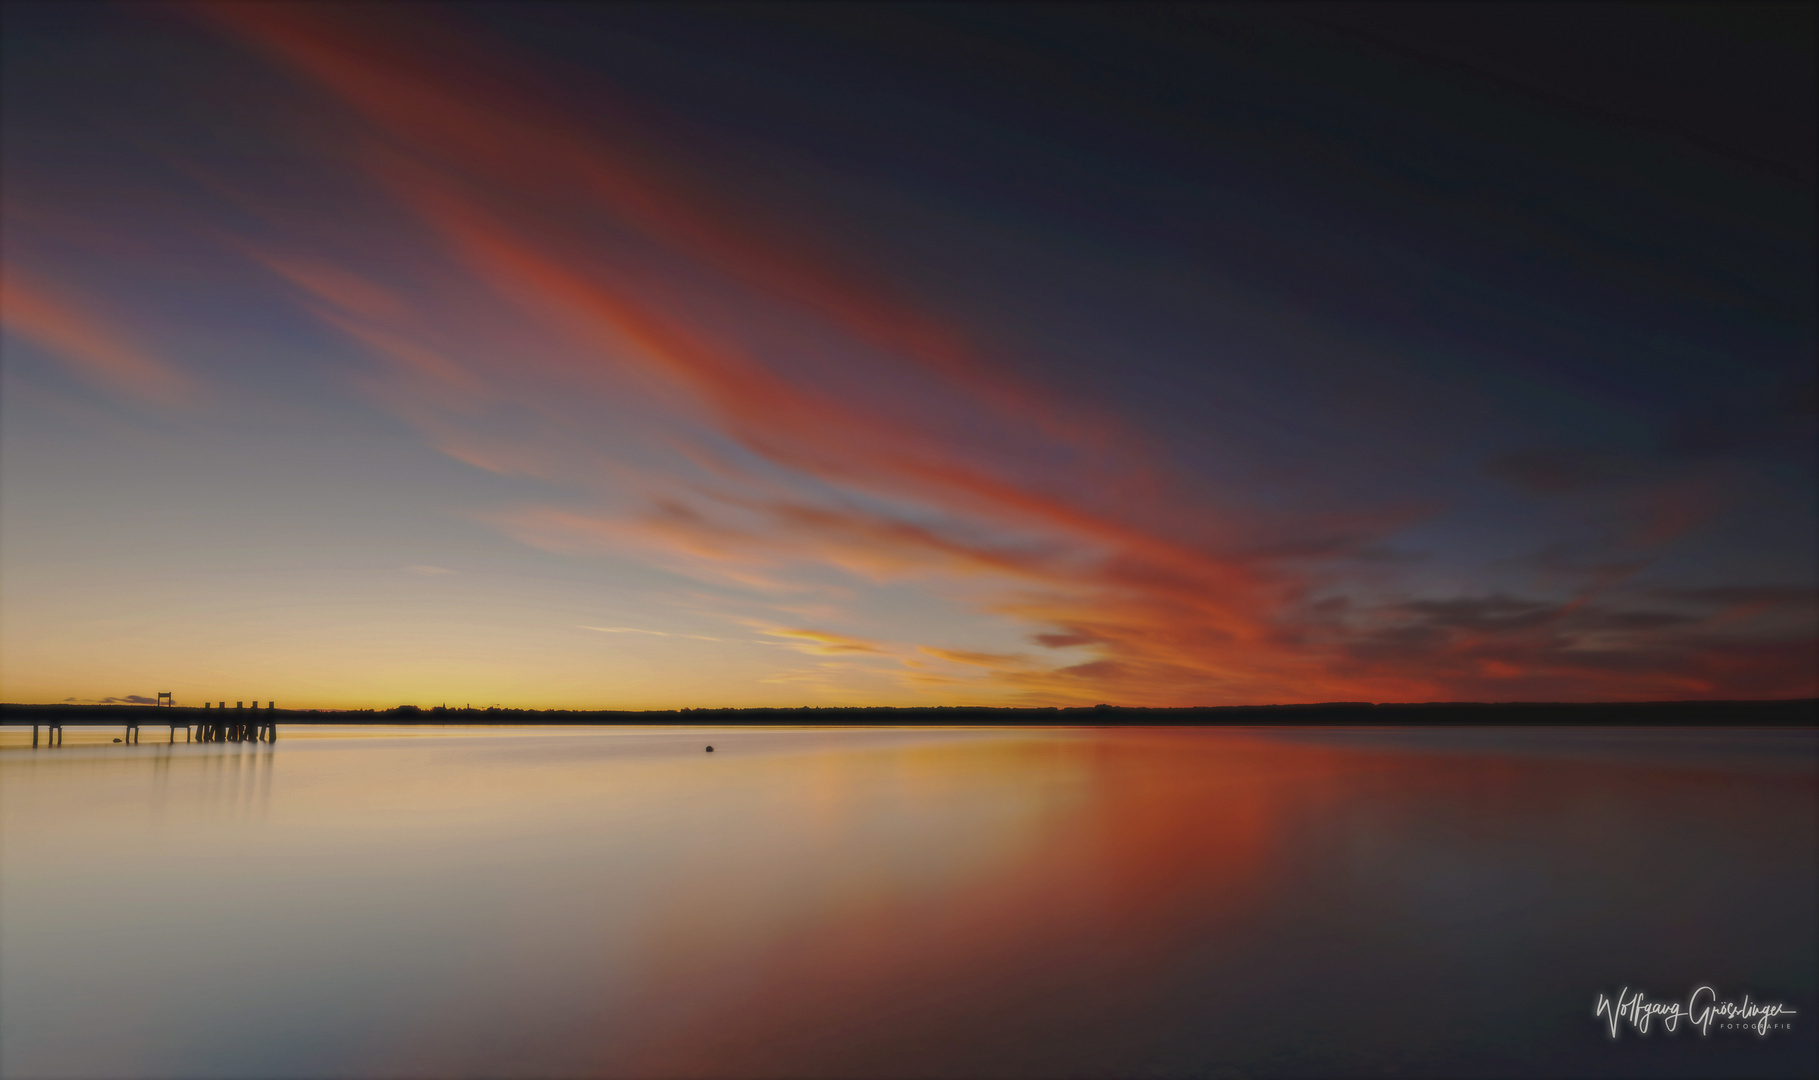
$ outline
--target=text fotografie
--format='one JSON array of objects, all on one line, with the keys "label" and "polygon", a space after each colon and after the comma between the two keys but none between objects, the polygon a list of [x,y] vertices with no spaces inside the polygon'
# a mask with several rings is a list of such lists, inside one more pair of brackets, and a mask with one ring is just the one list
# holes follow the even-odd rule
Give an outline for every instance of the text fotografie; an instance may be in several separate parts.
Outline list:
[{"label": "text fotografie", "polygon": [[1789,1030],[1792,1025],[1780,1018],[1796,1015],[1794,1010],[1779,1002],[1761,1003],[1751,1001],[1747,993],[1740,1002],[1718,1000],[1716,991],[1710,986],[1701,986],[1692,993],[1684,1004],[1678,1001],[1650,1001],[1640,989],[1632,994],[1626,986],[1619,993],[1615,1002],[1601,992],[1597,998],[1593,1016],[1605,1019],[1611,1039],[1618,1038],[1621,1022],[1626,1021],[1641,1034],[1648,1035],[1652,1022],[1658,1017],[1668,1033],[1674,1033],[1683,1018],[1704,1037],[1716,1022],[1721,1029],[1752,1029],[1760,1037],[1766,1037],[1771,1030]]}]

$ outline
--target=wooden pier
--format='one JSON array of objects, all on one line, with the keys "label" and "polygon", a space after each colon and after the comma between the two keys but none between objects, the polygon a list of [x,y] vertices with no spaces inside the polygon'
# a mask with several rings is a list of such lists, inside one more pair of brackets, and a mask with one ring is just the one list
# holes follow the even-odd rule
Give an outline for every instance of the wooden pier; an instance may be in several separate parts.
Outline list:
[{"label": "wooden pier", "polygon": [[231,710],[222,701],[220,709],[206,708],[197,716],[197,710],[184,710],[188,715],[183,719],[168,719],[167,708],[149,710],[153,715],[164,714],[154,719],[142,713],[111,719],[84,717],[32,720],[32,744],[34,748],[40,745],[41,729],[46,746],[62,746],[65,727],[123,727],[122,743],[135,744],[141,742],[141,727],[168,726],[170,743],[175,741],[175,732],[180,729],[185,732],[186,742],[233,742],[256,741],[274,742],[277,738],[275,702],[261,710],[255,701],[252,708],[237,707]]}]

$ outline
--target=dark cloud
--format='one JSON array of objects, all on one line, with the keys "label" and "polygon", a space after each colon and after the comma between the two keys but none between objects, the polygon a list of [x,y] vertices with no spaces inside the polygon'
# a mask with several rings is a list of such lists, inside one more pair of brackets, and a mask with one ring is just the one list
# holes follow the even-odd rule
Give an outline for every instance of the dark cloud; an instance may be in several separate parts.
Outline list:
[{"label": "dark cloud", "polygon": [[1390,562],[1413,561],[1422,558],[1419,554],[1407,555],[1384,546],[1384,539],[1415,521],[1430,517],[1437,512],[1434,506],[1410,504],[1368,513],[1329,514],[1315,519],[1297,521],[1291,530],[1272,529],[1259,539],[1232,554],[1235,559],[1261,561],[1322,560],[1346,557],[1367,561]]},{"label": "dark cloud", "polygon": [[1769,391],[1728,399],[1718,396],[1688,406],[1660,431],[1659,442],[1663,451],[1679,457],[1697,459],[1739,454],[1780,446],[1814,435],[1814,419],[1819,416],[1819,385],[1811,375],[1780,383]]},{"label": "dark cloud", "polygon": [[1634,611],[1617,611],[1589,612],[1575,620],[1575,625],[1580,628],[1628,631],[1661,629],[1667,627],[1701,622],[1695,617],[1669,612],[1638,610]]},{"label": "dark cloud", "polygon": [[1599,589],[1606,588],[1633,576],[1648,567],[1654,560],[1646,558],[1610,558],[1598,545],[1564,542],[1549,545],[1529,560],[1516,560],[1516,565],[1528,565],[1553,577],[1576,580],[1585,588]]},{"label": "dark cloud", "polygon": [[1401,622],[1391,634],[1403,641],[1432,640],[1456,631],[1480,635],[1519,635],[1539,630],[1568,639],[1588,634],[1651,631],[1703,623],[1706,617],[1646,608],[1623,608],[1571,602],[1534,601],[1503,595],[1408,602],[1387,609]]},{"label": "dark cloud", "polygon": [[1806,586],[1752,586],[1731,585],[1684,589],[1659,589],[1653,595],[1669,601],[1715,608],[1802,606],[1819,606],[1819,589]]},{"label": "dark cloud", "polygon": [[1529,628],[1554,618],[1560,610],[1559,606],[1502,595],[1493,595],[1488,597],[1408,602],[1398,606],[1397,610],[1414,618],[1419,624],[1446,629],[1460,629],[1476,631],[1505,632]]},{"label": "dark cloud", "polygon": [[1811,588],[1732,585],[1693,589],[1657,589],[1634,593],[1626,601],[1544,600],[1502,594],[1332,609],[1332,632],[1360,673],[1384,669],[1419,670],[1477,700],[1517,700],[1544,692],[1588,700],[1634,696],[1638,685],[1649,684],[1653,696],[1803,696],[1819,673],[1819,623],[1809,616],[1819,597]]},{"label": "dark cloud", "polygon": [[1030,639],[1034,642],[1050,648],[1060,648],[1094,643],[1100,639],[1091,635],[1079,633],[1046,633],[1035,635]]},{"label": "dark cloud", "polygon": [[1610,455],[1587,450],[1555,447],[1530,449],[1501,455],[1486,462],[1485,471],[1492,477],[1534,494],[1554,494],[1582,490],[1622,479],[1631,471],[1618,459]]},{"label": "dark cloud", "polygon": [[1423,623],[1411,623],[1370,630],[1353,637],[1346,645],[1346,651],[1353,659],[1375,665],[1395,665],[1432,653],[1451,637],[1444,629]]},{"label": "dark cloud", "polygon": [[1104,679],[1117,678],[1125,673],[1124,666],[1114,661],[1101,660],[1070,666],[1060,670],[1064,674],[1089,679]]}]

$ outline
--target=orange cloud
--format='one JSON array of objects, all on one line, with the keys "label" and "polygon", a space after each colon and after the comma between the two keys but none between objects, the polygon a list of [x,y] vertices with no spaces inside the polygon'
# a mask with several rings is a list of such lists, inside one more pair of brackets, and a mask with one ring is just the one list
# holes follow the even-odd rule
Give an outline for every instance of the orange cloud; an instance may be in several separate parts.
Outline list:
[{"label": "orange cloud", "polygon": [[0,270],[0,319],[8,330],[39,345],[73,366],[83,377],[100,386],[162,406],[179,406],[193,401],[201,390],[194,380],[169,365],[144,353],[107,326],[107,320],[88,305],[73,299],[68,292],[32,278],[13,265]]},{"label": "orange cloud", "polygon": [[866,654],[886,655],[886,650],[871,641],[846,635],[808,629],[773,628],[761,630],[765,635],[786,640],[795,650],[815,655]]},{"label": "orange cloud", "polygon": [[[1172,474],[1137,428],[1017,378],[968,334],[799,222],[716,179],[702,150],[658,137],[635,105],[604,93],[585,118],[543,91],[492,42],[480,43],[414,9],[235,2],[201,7],[208,19],[282,62],[359,119],[342,164],[390,202],[419,248],[387,257],[420,268],[413,287],[362,272],[358,254],[310,254],[307,226],[288,249],[255,251],[318,315],[387,365],[372,389],[450,454],[496,472],[536,477],[575,492],[572,500],[493,515],[512,535],[550,551],[630,553],[699,580],[776,596],[812,589],[808,577],[833,572],[872,586],[913,582],[983,617],[1013,622],[1054,653],[1035,656],[763,624],[761,631],[812,655],[896,658],[906,691],[1007,696],[1036,703],[1214,704],[1235,702],[1468,697],[1696,696],[1819,682],[1810,662],[1761,682],[1779,647],[1720,640],[1716,613],[1664,621],[1587,596],[1526,606],[1492,597],[1436,603],[1393,598],[1333,607],[1314,598],[1337,572],[1322,569],[1408,522],[1408,513],[1284,524],[1224,507]],[[1651,508],[1648,537],[1665,537],[1697,517],[1697,499],[1674,497]],[[925,656],[967,671],[935,670]]]},{"label": "orange cloud", "polygon": [[773,223],[775,208],[744,204],[656,145],[674,146],[633,108],[598,85],[585,122],[523,75],[529,59],[512,64],[497,41],[480,42],[418,13],[406,20],[382,10],[336,11],[289,3],[236,2],[197,5],[210,20],[292,66],[351,106],[397,145],[430,166],[463,176],[469,188],[487,187],[533,201],[558,223],[602,214],[748,289],[811,313],[816,319],[957,384],[1007,417],[1041,425],[1051,437],[1084,441],[1088,450],[1102,453],[1111,441],[1107,419],[1010,376],[955,332],[894,291],[867,266],[838,258],[800,231]]}]

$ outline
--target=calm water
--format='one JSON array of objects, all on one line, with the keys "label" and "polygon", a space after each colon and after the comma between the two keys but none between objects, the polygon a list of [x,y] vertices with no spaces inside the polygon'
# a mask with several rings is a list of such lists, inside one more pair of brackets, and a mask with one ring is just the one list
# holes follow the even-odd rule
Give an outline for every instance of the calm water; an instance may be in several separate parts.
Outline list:
[{"label": "calm water", "polygon": [[[10,731],[0,757],[0,1070],[10,1077],[732,1077],[1561,1074],[1811,1075],[1814,1068],[1819,769],[1814,732],[1073,730],[1023,731],[596,729],[285,730],[276,745],[87,745],[73,727],[67,746],[31,751]],[[1796,1008],[1789,1033],[1606,1033],[1592,1005],[1626,986],[1682,1002],[1699,984]]]}]

